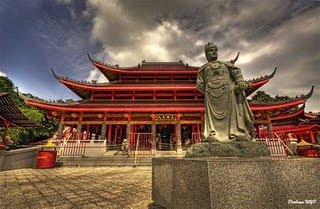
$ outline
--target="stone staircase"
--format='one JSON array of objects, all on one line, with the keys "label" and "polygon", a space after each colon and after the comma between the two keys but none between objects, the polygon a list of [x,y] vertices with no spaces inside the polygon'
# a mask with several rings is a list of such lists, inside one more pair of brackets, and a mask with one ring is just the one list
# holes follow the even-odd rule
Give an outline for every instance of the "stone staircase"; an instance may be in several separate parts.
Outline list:
[{"label": "stone staircase", "polygon": [[56,166],[135,166],[133,165],[140,166],[151,166],[152,164],[152,159],[153,157],[160,158],[166,157],[173,158],[179,158],[184,157],[185,153],[183,150],[183,152],[178,154],[174,151],[165,151],[161,152],[157,152],[156,156],[148,155],[142,156],[138,156],[135,164],[135,160],[134,156],[129,157],[126,155],[106,155],[98,157],[93,157],[71,156],[61,156],[57,158],[56,162]]},{"label": "stone staircase", "polygon": [[150,157],[141,157],[137,158],[136,163],[134,158],[125,156],[110,156],[92,157],[88,157],[74,156],[72,157],[58,157],[56,161],[56,166],[135,166],[133,165],[140,166],[151,166],[152,164],[152,158]]}]

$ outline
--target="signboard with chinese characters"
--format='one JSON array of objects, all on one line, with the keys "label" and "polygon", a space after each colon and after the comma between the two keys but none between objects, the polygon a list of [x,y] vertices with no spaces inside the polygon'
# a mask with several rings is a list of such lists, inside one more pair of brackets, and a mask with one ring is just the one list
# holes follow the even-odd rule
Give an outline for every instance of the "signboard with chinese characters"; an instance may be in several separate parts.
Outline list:
[{"label": "signboard with chinese characters", "polygon": [[156,114],[156,120],[159,121],[176,120],[176,114]]}]

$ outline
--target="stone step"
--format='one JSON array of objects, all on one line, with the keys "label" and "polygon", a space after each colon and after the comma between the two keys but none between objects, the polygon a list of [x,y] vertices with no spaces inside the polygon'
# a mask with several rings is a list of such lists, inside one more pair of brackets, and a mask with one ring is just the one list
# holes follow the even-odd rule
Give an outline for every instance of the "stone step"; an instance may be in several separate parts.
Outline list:
[{"label": "stone step", "polygon": [[[134,166],[135,164],[135,158],[125,157],[77,157],[59,157],[56,162],[56,166]],[[136,163],[137,166],[151,166],[152,164],[152,158],[150,157],[145,157],[141,158],[137,158]]]}]

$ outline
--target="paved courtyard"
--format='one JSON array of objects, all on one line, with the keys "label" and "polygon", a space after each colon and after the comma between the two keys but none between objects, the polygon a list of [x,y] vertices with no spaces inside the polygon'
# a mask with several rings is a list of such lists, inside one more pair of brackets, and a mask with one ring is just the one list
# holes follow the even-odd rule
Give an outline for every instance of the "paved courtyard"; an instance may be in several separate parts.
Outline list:
[{"label": "paved courtyard", "polygon": [[78,168],[74,167],[62,167],[53,169],[24,169],[0,172],[0,208],[71,208],[117,208],[121,209],[130,208],[159,208],[152,204],[151,195],[151,167],[82,167]]}]

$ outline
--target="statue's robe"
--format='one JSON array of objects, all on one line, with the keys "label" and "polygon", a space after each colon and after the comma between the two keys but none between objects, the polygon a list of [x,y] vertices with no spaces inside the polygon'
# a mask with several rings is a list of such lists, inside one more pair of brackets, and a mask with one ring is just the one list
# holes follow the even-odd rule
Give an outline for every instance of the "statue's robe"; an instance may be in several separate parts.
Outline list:
[{"label": "statue's robe", "polygon": [[197,89],[205,95],[205,116],[203,132],[204,139],[208,141],[212,141],[212,139],[223,142],[226,142],[234,140],[238,138],[244,138],[251,139],[250,134],[254,127],[254,117],[250,109],[243,91],[240,90],[237,85],[240,82],[244,82],[241,70],[228,62],[214,61],[206,64],[201,67],[200,68],[197,75]]}]

